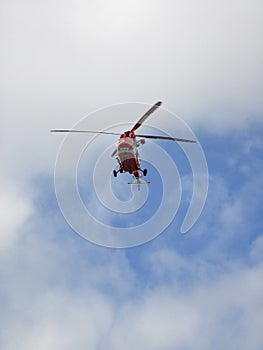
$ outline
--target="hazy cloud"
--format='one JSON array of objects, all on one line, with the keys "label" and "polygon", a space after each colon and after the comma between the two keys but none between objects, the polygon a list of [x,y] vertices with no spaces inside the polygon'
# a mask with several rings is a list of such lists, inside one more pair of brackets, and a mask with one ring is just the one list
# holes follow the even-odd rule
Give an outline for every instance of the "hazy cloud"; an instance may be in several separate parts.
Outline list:
[{"label": "hazy cloud", "polygon": [[[21,349],[135,349],[237,349],[262,350],[262,317],[263,307],[261,215],[262,201],[261,158],[258,153],[262,147],[261,138],[249,127],[255,122],[259,131],[262,120],[262,2],[257,0],[247,1],[190,1],[182,3],[171,1],[108,1],[85,2],[77,0],[39,2],[10,0],[1,4],[0,36],[1,54],[0,60],[1,80],[0,88],[1,118],[0,273],[0,347],[6,350]],[[161,98],[165,107],[188,121],[194,129],[205,129],[204,140],[209,136],[205,151],[210,158],[211,187],[205,211],[193,234],[182,239],[174,236],[174,226],[169,228],[166,235],[144,247],[131,251],[108,250],[94,246],[83,240],[70,230],[55,204],[52,177],[56,153],[62,138],[49,134],[51,128],[70,127],[88,113],[109,104],[131,101],[152,103]],[[225,138],[211,141],[211,134],[225,132]],[[35,183],[39,174],[47,176],[48,182]],[[191,186],[185,176],[187,190]],[[233,133],[237,138],[233,147]]]},{"label": "hazy cloud", "polygon": [[20,229],[29,218],[32,213],[33,209],[31,203],[26,196],[22,194],[16,189],[5,186],[5,189],[1,185],[0,204],[0,253],[6,251],[13,245],[15,241],[19,236]]}]

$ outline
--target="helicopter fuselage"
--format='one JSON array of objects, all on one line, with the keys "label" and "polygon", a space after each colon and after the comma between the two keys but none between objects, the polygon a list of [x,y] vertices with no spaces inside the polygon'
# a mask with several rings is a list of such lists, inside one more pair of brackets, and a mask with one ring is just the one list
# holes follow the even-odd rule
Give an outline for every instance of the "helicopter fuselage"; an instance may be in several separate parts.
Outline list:
[{"label": "helicopter fuselage", "polygon": [[137,181],[141,176],[141,172],[145,172],[141,169],[140,164],[138,157],[138,152],[137,147],[142,143],[144,143],[144,140],[136,141],[135,135],[127,136],[121,133],[118,143],[116,151],[116,158],[120,168],[116,171],[114,173],[115,176],[119,172],[124,173],[122,172],[127,172],[133,175]]}]

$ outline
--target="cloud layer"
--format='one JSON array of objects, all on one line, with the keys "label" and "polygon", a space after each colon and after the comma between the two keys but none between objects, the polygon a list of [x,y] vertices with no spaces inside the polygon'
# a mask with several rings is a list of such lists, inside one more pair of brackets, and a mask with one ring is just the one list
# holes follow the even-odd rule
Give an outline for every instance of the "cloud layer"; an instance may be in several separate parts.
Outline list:
[{"label": "cloud layer", "polygon": [[[5,350],[24,349],[145,349],[262,349],[263,274],[262,185],[262,38],[262,1],[190,1],[182,3],[171,1],[98,1],[85,3],[81,0],[37,2],[11,0],[2,2],[0,31],[1,49],[1,100],[2,130],[0,144],[1,170],[0,221],[0,347]],[[49,135],[50,128],[69,128],[85,115],[108,104],[132,101],[152,103],[161,98],[165,106],[182,117],[198,132],[207,158],[210,175],[210,190],[205,210],[190,235],[184,236],[177,235],[184,208],[180,208],[178,217],[161,236],[145,246],[124,251],[96,247],[77,236],[67,225],[58,208],[54,194],[53,174],[56,152],[62,139]],[[184,185],[190,181],[186,175]],[[188,195],[188,187],[182,193]]]}]

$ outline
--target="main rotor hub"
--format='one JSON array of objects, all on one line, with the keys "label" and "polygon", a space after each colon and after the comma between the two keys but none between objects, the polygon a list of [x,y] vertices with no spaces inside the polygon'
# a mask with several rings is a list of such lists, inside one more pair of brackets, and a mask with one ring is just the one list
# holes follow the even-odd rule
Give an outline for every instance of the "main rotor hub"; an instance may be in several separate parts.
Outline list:
[{"label": "main rotor hub", "polygon": [[134,138],[135,136],[133,131],[125,131],[124,133],[125,137],[129,137]]}]

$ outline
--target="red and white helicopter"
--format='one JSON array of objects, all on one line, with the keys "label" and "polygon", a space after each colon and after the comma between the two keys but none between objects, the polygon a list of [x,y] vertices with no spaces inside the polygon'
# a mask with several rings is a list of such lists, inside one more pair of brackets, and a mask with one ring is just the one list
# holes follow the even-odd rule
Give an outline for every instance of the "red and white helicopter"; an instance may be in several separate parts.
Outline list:
[{"label": "red and white helicopter", "polygon": [[[147,169],[141,169],[140,162],[138,156],[138,148],[140,144],[144,144],[145,142],[144,138],[153,139],[169,140],[174,141],[195,143],[196,141],[186,139],[169,137],[170,136],[162,136],[148,135],[136,134],[134,133],[143,123],[157,108],[161,106],[162,102],[158,101],[140,118],[130,131],[126,131],[120,135],[116,133],[100,131],[80,130],[76,130],[60,129],[51,130],[51,132],[61,132],[94,133],[98,134],[119,135],[119,139],[117,147],[113,152],[111,156],[115,156],[119,166],[118,170],[113,170],[114,177],[117,177],[118,172],[119,173],[127,172],[135,177],[135,182],[129,182],[129,184],[139,184],[137,185],[148,183],[150,182],[141,181],[142,173],[145,177],[147,174]],[[139,140],[135,140],[138,136]]]}]

